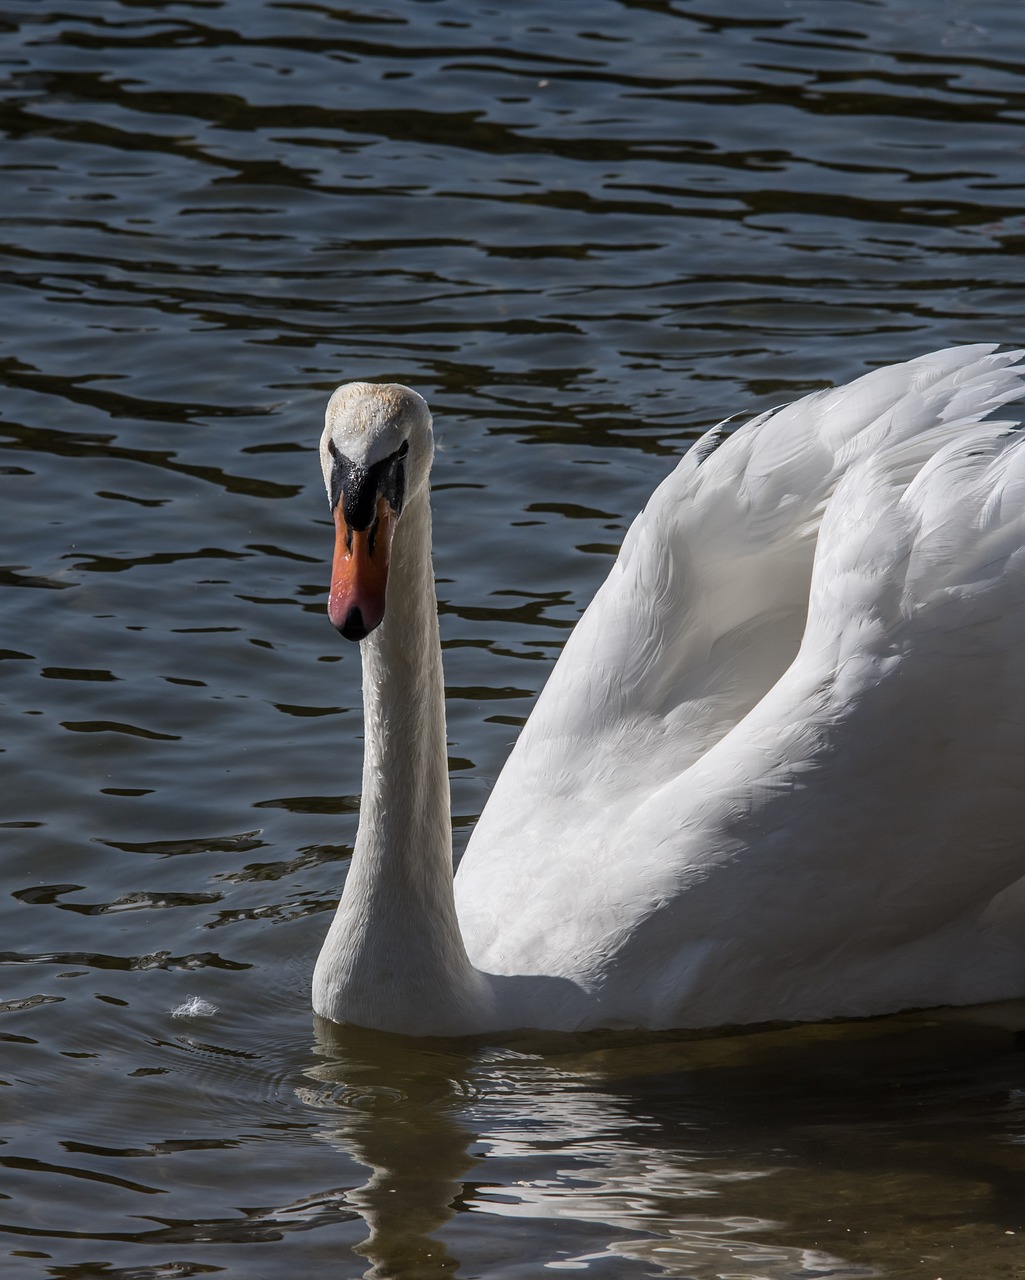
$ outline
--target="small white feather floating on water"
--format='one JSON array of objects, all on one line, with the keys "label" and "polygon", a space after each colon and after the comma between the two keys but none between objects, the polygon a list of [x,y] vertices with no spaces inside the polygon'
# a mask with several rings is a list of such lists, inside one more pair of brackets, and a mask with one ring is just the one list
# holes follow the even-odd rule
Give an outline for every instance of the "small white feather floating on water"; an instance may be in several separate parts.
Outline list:
[{"label": "small white feather floating on water", "polygon": [[186,1000],[171,1011],[171,1016],[176,1019],[203,1018],[214,1016],[218,1011],[217,1006],[198,996],[190,995]]}]

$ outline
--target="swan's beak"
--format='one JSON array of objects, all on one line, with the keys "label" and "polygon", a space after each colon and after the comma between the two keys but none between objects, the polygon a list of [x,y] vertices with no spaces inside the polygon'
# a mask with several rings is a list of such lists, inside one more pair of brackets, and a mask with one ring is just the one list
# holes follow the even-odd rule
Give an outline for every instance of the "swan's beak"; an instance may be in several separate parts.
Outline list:
[{"label": "swan's beak", "polygon": [[380,624],[384,615],[391,545],[397,514],[387,498],[378,496],[374,522],[367,529],[355,530],[347,522],[341,501],[334,510],[336,537],[328,605],[330,623],[348,640],[359,641]]}]

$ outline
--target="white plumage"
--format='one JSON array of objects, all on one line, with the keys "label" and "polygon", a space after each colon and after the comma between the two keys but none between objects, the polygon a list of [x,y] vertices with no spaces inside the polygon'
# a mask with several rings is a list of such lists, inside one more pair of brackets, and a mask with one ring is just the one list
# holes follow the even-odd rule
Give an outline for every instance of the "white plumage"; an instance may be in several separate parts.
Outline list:
[{"label": "white plumage", "polygon": [[396,525],[383,623],[363,640],[367,729],[363,809],[350,878],[314,975],[314,1007],[323,1017],[416,1034],[461,1034],[519,1028],[687,1027],[874,1014],[908,1007],[990,1000],[1025,994],[1025,433],[983,418],[1024,393],[1018,354],[979,345],[939,352],[807,397],[728,434],[718,427],[697,442],[636,518],[609,577],[576,627],[499,780],[452,884],[441,670],[429,545],[430,414],[407,389],[353,384],[334,393],[323,447],[329,492],[337,453],[368,473],[407,440],[405,507]]}]

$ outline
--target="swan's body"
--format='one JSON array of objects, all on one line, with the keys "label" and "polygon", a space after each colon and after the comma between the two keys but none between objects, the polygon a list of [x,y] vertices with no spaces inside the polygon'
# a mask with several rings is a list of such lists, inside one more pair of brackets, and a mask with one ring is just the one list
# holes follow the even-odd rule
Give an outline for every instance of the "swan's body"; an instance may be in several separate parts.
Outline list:
[{"label": "swan's body", "polygon": [[[982,418],[1025,393],[1016,355],[972,346],[936,353],[806,398],[733,432],[711,431],[689,451],[634,522],[611,574],[573,633],[481,816],[453,885],[442,673],[430,548],[430,416],[422,400],[404,388],[350,384],[329,405],[322,455],[339,529],[330,614],[343,634],[362,639],[367,740],[362,811],[352,868],[314,976],[314,1009],[329,1019],[413,1034],[465,1034],[518,1028],[685,1027],[875,1014],[909,1007],[1000,999],[1025,994],[1025,434]],[[366,587],[362,574],[385,545],[394,524],[389,577]]]}]

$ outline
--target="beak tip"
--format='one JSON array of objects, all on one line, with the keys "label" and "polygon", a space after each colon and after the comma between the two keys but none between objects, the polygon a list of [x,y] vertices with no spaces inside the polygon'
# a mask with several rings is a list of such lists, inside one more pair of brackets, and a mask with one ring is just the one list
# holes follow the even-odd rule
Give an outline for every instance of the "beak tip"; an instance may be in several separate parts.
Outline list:
[{"label": "beak tip", "polygon": [[355,642],[363,640],[375,626],[374,622],[367,623],[359,606],[353,605],[345,612],[344,616],[336,616],[333,610],[329,609],[329,618],[333,626],[345,639]]}]

